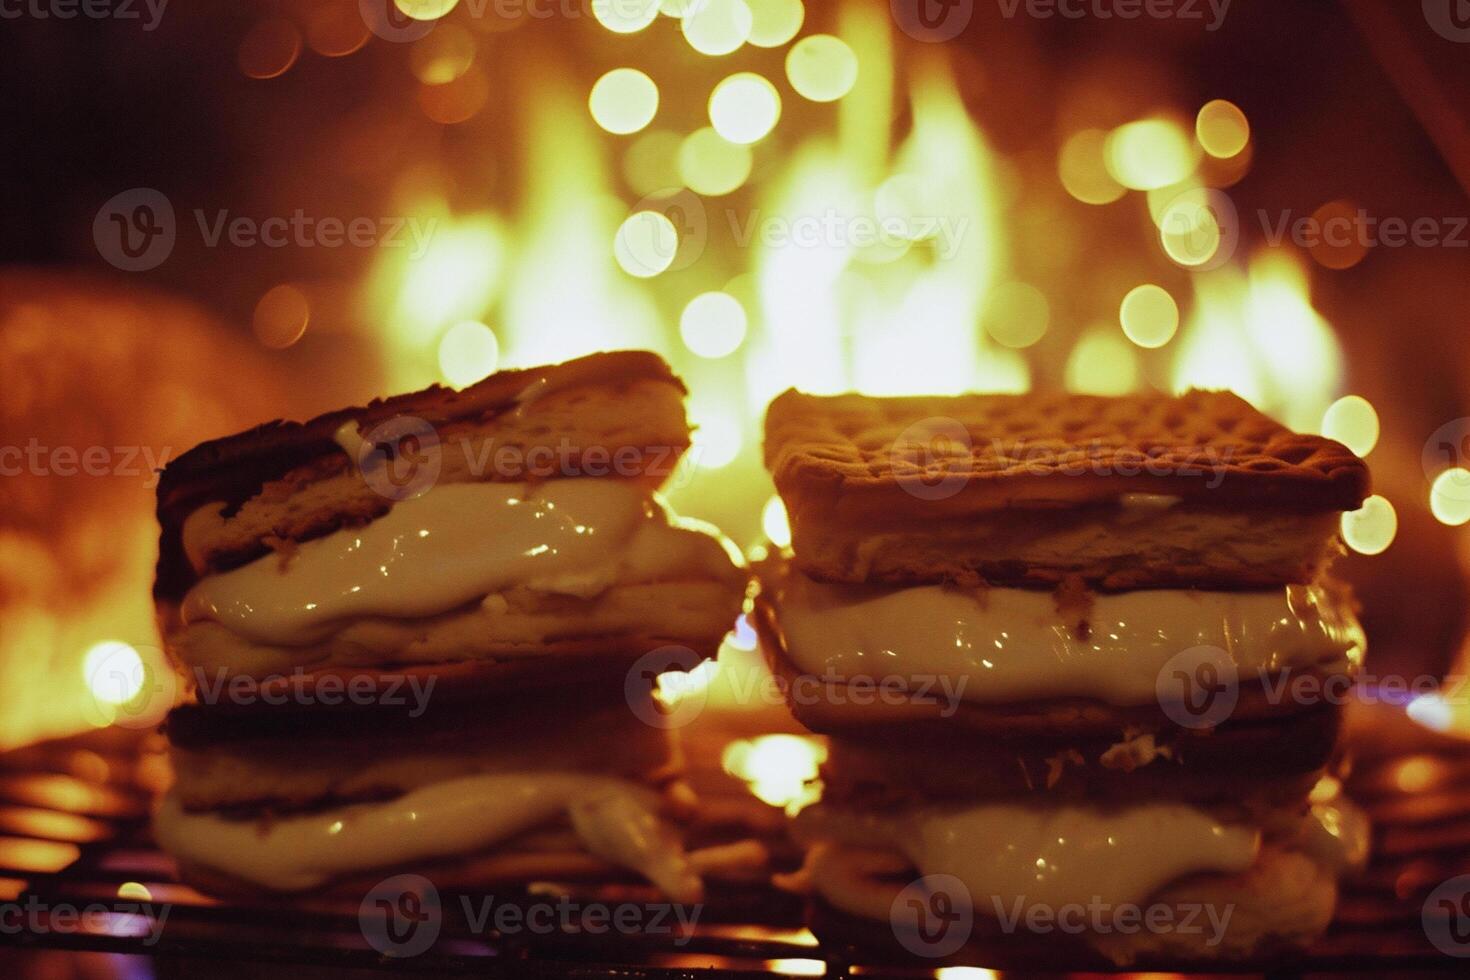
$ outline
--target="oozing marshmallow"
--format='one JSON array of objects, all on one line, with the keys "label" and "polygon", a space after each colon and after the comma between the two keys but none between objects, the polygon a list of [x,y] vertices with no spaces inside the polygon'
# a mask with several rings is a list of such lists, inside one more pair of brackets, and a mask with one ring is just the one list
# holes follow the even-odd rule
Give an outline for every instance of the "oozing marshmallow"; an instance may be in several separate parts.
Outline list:
[{"label": "oozing marshmallow", "polygon": [[288,558],[270,554],[240,568],[205,577],[185,597],[181,614],[186,625],[210,619],[259,644],[301,645],[320,640],[342,622],[366,616],[407,618],[431,616],[515,587],[548,594],[592,597],[616,583],[674,580],[679,578],[726,579],[735,573],[728,546],[713,531],[678,520],[644,490],[628,481],[589,478],[554,480],[538,484],[466,483],[440,485],[418,498],[399,502],[386,514],[366,526],[341,530],[297,545]]},{"label": "oozing marshmallow", "polygon": [[950,677],[964,700],[990,704],[1070,697],[1096,698],[1120,706],[1155,702],[1159,674],[1173,656],[1203,644],[1223,648],[1243,682],[1287,668],[1302,669],[1329,662],[1357,662],[1365,645],[1362,630],[1351,612],[1320,586],[1291,586],[1263,592],[1140,591],[1092,596],[1085,631],[1076,630],[1077,614],[1061,615],[1052,593],[995,587],[981,592],[934,586],[887,590],[818,583],[798,573],[782,578],[775,597],[788,658],[804,672],[834,680],[862,677]]},{"label": "oozing marshmallow", "polygon": [[565,815],[588,852],[608,862],[638,872],[678,902],[698,902],[702,887],[676,836],[657,813],[658,797],[652,790],[615,778],[573,773],[514,773],[469,776],[424,786],[389,801],[357,804],[267,820],[230,819],[217,813],[186,813],[175,794],[166,795],[154,819],[154,833],[161,847],[177,857],[277,891],[306,891],[352,873],[478,852]]}]

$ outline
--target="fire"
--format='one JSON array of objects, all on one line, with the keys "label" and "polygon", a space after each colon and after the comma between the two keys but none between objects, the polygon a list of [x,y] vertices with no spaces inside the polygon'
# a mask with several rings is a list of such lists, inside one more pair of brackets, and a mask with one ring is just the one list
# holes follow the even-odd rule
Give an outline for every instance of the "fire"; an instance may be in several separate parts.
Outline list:
[{"label": "fire", "polygon": [[786,734],[772,734],[734,741],[723,751],[722,766],[727,773],[745,780],[756,797],[769,804],[794,812],[817,798],[820,792],[814,783],[827,754],[825,745],[813,738]]}]

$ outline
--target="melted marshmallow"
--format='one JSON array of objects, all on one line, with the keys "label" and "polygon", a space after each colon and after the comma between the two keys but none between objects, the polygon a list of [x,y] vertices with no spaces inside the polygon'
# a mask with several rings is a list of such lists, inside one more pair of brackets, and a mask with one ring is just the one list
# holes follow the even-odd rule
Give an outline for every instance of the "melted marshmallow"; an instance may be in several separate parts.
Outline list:
[{"label": "melted marshmallow", "polygon": [[179,858],[270,889],[287,892],[308,890],[355,872],[477,852],[566,815],[589,853],[606,861],[639,872],[677,902],[699,902],[702,887],[675,834],[657,814],[658,797],[652,791],[620,779],[572,773],[521,773],[468,776],[422,787],[390,801],[358,804],[264,821],[229,819],[216,813],[187,813],[173,793],[165,797],[154,819],[154,835],[162,847]]},{"label": "melted marshmallow", "polygon": [[407,618],[435,615],[517,586],[546,593],[592,598],[619,582],[650,582],[686,577],[727,578],[735,574],[727,546],[710,530],[677,524],[666,510],[637,485],[612,479],[563,479],[538,484],[464,483],[441,485],[420,497],[397,503],[391,511],[364,527],[345,529],[300,544],[287,561],[270,554],[240,568],[203,578],[184,598],[184,623],[212,620],[255,642],[299,646],[322,639],[341,622],[368,616]]},{"label": "melted marshmallow", "polygon": [[1052,593],[998,587],[977,593],[935,585],[882,591],[815,582],[793,573],[782,582],[776,598],[788,657],[805,672],[835,680],[857,677],[948,677],[964,680],[959,695],[970,702],[998,703],[1067,697],[1089,697],[1120,705],[1153,703],[1160,671],[1174,655],[1198,645],[1224,648],[1243,680],[1257,680],[1259,674],[1360,657],[1365,640],[1355,618],[1319,586],[1290,586],[1265,592],[1207,592],[1152,590],[1093,596],[1086,616],[1090,629],[1086,639],[1078,638],[1071,625],[1077,617],[1059,615]]}]

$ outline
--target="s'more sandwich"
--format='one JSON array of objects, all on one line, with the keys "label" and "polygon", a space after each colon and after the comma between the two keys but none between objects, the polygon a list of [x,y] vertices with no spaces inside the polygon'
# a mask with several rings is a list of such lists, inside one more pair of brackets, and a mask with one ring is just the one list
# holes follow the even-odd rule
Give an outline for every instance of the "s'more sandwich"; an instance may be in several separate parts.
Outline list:
[{"label": "s'more sandwich", "polygon": [[[1108,398],[1045,393],[922,398],[819,397],[788,391],[770,405],[764,456],[791,520],[791,550],[762,563],[756,617],[765,648],[799,721],[830,739],[821,801],[795,815],[793,830],[808,849],[805,867],[785,884],[808,893],[818,936],[969,964],[1072,967],[1263,960],[1309,943],[1331,920],[1339,877],[1365,858],[1366,825],[1337,792],[1341,700],[1307,695],[1350,683],[1365,647],[1349,590],[1328,575],[1343,511],[1357,509],[1369,491],[1366,465],[1337,442],[1287,430],[1229,392]],[[963,923],[962,936],[943,936],[945,923]]]},{"label": "s'more sandwich", "polygon": [[[669,733],[638,711],[661,669],[712,658],[743,604],[746,578],[733,547],[710,527],[676,517],[657,494],[690,443],[681,383],[653,353],[627,351],[594,355],[554,366],[498,373],[460,391],[435,387],[296,423],[277,422],[199,446],[167,467],[159,484],[160,555],[154,592],[164,644],[190,695],[165,721],[176,781],[155,815],[154,834],[189,882],[216,892],[314,893],[357,890],[394,872],[427,873],[441,887],[553,881],[642,879],[676,902],[698,901],[702,887],[697,863],[684,849],[677,823],[689,807]],[[651,651],[680,651],[635,669]]]}]

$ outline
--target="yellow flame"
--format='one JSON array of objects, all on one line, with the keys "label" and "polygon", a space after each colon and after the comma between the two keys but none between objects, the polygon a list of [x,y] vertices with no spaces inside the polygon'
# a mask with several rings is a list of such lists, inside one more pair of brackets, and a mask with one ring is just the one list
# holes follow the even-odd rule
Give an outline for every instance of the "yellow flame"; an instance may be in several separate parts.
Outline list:
[{"label": "yellow flame", "polygon": [[722,766],[727,773],[747,782],[753,794],[766,803],[794,812],[819,797],[821,791],[815,785],[820,766],[827,758],[827,747],[815,738],[785,734],[773,734],[738,740],[727,746],[722,755]]}]

